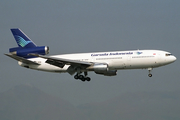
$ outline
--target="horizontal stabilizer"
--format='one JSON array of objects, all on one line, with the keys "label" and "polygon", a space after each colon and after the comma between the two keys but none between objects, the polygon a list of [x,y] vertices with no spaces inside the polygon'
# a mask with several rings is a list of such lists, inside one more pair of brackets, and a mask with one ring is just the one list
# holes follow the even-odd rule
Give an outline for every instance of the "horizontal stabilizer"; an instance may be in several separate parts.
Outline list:
[{"label": "horizontal stabilizer", "polygon": [[37,63],[26,59],[12,54],[5,54],[5,55],[10,57],[18,61],[22,62],[26,64],[37,65],[41,65]]}]

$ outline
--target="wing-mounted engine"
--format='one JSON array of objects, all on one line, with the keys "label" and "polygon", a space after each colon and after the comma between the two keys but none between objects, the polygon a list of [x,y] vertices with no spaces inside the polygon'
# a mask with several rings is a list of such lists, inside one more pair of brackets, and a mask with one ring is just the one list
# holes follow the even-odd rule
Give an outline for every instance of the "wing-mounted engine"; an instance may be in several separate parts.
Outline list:
[{"label": "wing-mounted engine", "polygon": [[117,74],[117,70],[108,70],[110,71],[98,72],[95,71],[96,74],[100,74],[106,76],[116,76]]},{"label": "wing-mounted engine", "polygon": [[10,48],[9,51],[11,54],[16,55],[20,57],[27,58],[31,58],[35,56],[33,56],[27,55],[31,53],[43,55],[45,55],[49,53],[49,47],[47,46],[36,46],[38,47],[28,48],[22,48],[20,47]]},{"label": "wing-mounted engine", "polygon": [[109,70],[108,65],[106,64],[95,64],[87,68],[89,70],[93,70],[96,74],[100,74],[106,76],[113,76],[117,75],[117,70]]}]

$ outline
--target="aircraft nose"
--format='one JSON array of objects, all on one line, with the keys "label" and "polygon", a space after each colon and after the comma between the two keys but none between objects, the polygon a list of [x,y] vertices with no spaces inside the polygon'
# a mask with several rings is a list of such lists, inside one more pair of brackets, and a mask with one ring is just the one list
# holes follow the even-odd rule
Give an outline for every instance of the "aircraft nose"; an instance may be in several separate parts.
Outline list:
[{"label": "aircraft nose", "polygon": [[177,60],[175,59],[177,59],[174,55],[172,59],[173,62]]},{"label": "aircraft nose", "polygon": [[168,60],[170,63],[175,62],[177,58],[174,56],[169,57],[169,60]]}]

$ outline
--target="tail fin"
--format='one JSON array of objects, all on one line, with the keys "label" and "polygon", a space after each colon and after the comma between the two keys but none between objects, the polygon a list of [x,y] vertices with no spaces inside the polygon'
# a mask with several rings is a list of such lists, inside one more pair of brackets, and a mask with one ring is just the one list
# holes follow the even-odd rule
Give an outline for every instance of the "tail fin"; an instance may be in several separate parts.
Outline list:
[{"label": "tail fin", "polygon": [[11,29],[11,31],[19,47],[28,48],[30,48],[37,47],[35,43],[33,43],[33,41],[24,33],[19,29],[17,28],[15,29]]}]

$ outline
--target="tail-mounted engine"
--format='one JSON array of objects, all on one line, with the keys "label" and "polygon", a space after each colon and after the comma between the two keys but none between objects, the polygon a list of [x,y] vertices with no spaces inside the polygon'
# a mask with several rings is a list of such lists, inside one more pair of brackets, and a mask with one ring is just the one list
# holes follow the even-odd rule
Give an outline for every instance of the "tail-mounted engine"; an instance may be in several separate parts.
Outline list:
[{"label": "tail-mounted engine", "polygon": [[22,47],[10,48],[9,51],[10,53],[24,58],[31,58],[34,57],[27,54],[33,53],[43,55],[45,55],[49,53],[49,47],[47,46],[37,46],[39,47],[27,48],[20,48]]}]

